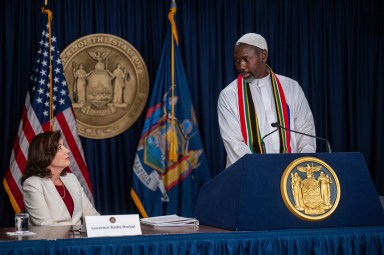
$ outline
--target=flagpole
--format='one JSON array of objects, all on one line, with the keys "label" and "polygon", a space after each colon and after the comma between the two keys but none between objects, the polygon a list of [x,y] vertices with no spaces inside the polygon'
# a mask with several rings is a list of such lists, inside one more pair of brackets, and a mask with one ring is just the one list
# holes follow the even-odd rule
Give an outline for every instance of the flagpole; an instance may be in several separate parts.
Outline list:
[{"label": "flagpole", "polygon": [[199,188],[210,179],[210,174],[199,133],[197,122],[194,115],[193,107],[189,92],[188,81],[184,71],[179,49],[177,45],[178,41],[175,21],[176,5],[174,0],[168,11],[167,32],[159,65],[145,119],[133,166],[131,197],[142,217],[176,214],[188,217],[193,216]]},{"label": "flagpole", "polygon": [[174,50],[174,42],[175,40],[177,45],[178,43],[178,38],[176,26],[174,19],[174,16],[176,12],[176,4],[175,0],[173,0],[172,3],[169,14],[168,13],[168,18],[171,24],[172,29],[171,38],[171,87],[172,91],[171,104],[171,114],[170,141],[169,160],[171,160],[175,162],[177,161],[177,139],[175,125],[174,100],[175,78]]},{"label": "flagpole", "polygon": [[[49,72],[50,92],[50,109],[49,107],[50,113],[50,131],[54,130],[53,129],[53,104],[53,95],[52,68],[52,50],[51,27],[52,11],[43,7],[42,8],[42,13],[43,13],[47,14],[48,18],[48,31],[49,51]],[[46,6],[47,4],[47,0],[45,2]]]}]

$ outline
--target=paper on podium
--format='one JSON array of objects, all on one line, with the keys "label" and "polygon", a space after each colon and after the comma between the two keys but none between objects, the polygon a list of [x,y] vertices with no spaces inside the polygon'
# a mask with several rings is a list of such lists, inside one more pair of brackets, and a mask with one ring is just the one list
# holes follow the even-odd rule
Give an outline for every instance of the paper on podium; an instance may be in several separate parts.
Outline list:
[{"label": "paper on podium", "polygon": [[145,225],[148,225],[154,227],[178,227],[193,226],[197,226],[199,225],[199,221],[197,219],[193,218],[188,218],[179,216],[175,214],[171,215],[169,215],[153,217],[145,218],[140,219],[140,222]]}]

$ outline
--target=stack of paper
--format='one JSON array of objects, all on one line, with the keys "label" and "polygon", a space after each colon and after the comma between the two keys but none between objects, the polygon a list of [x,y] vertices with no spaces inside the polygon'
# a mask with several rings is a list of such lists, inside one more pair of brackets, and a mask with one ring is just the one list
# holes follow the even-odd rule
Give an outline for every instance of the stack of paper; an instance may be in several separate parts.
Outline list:
[{"label": "stack of paper", "polygon": [[142,224],[151,226],[156,227],[171,227],[184,226],[182,227],[189,226],[197,226],[199,225],[199,221],[195,218],[191,218],[181,217],[174,214],[175,215],[169,215],[153,217],[139,219]]},{"label": "stack of paper", "polygon": [[18,233],[16,232],[6,232],[7,235],[12,236],[27,236],[36,235],[36,233],[29,231],[26,231]]}]

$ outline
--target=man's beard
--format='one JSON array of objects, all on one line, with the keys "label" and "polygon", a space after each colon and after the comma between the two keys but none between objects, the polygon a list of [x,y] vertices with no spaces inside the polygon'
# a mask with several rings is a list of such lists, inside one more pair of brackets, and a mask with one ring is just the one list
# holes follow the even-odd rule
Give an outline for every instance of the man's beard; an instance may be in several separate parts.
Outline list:
[{"label": "man's beard", "polygon": [[255,79],[253,76],[252,77],[245,79],[244,80],[248,83],[252,83]]}]

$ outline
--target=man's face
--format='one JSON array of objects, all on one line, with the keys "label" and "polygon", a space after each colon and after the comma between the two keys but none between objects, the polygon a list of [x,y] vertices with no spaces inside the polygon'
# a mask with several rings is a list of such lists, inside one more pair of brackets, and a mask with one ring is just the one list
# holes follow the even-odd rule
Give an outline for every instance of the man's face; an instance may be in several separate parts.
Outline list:
[{"label": "man's face", "polygon": [[241,44],[235,47],[234,57],[235,65],[237,70],[243,77],[245,79],[253,78],[258,79],[266,76],[267,74],[266,68],[267,52],[256,47],[246,44]]}]

